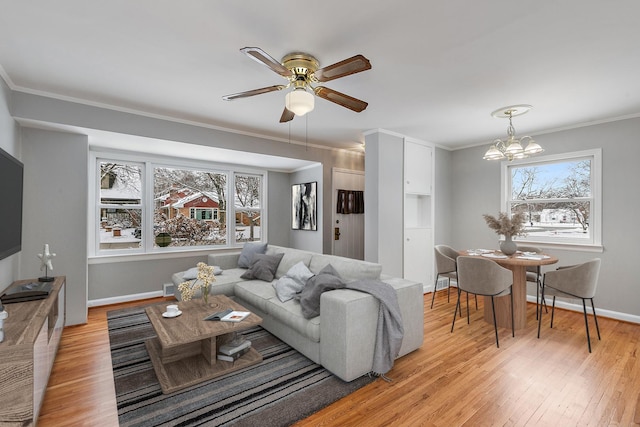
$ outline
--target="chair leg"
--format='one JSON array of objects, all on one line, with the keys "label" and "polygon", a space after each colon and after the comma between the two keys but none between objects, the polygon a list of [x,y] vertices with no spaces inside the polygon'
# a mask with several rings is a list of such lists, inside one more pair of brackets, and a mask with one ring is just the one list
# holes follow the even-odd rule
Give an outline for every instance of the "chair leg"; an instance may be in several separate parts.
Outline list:
[{"label": "chair leg", "polygon": [[446,278],[448,279],[447,284],[447,303],[451,302],[450,301],[450,292],[451,282],[451,278]]},{"label": "chair leg", "polygon": [[467,291],[466,296],[466,301],[467,319],[467,323],[470,324],[469,304],[469,294]]},{"label": "chair leg", "polygon": [[536,320],[538,320],[538,308],[541,303],[540,298],[540,286],[539,282],[537,283],[536,284]]},{"label": "chair leg", "polygon": [[550,326],[552,329],[553,327],[554,314],[555,308],[555,302],[556,298],[554,294],[553,298],[552,307],[552,312]]},{"label": "chair leg", "polygon": [[492,311],[493,317],[495,334],[497,347],[498,349],[499,347],[498,332],[497,328],[497,324],[495,310],[494,302],[494,298],[492,295],[491,297]]},{"label": "chair leg", "polygon": [[478,304],[477,295],[474,294],[475,302],[475,307],[477,311],[478,309]]},{"label": "chair leg", "polygon": [[515,337],[514,317],[513,294],[513,289],[511,285],[510,300],[511,298],[511,314],[512,332],[512,337]]},{"label": "chair leg", "polygon": [[439,275],[436,275],[432,297],[431,307],[430,307],[432,310],[434,304],[435,296],[437,290],[437,286]]},{"label": "chair leg", "polygon": [[[539,307],[538,327],[538,340],[540,337],[540,333],[542,317],[542,304],[540,304]],[[541,300],[544,301],[544,284],[541,288],[541,294],[540,292],[541,298]],[[538,311],[538,306],[537,309]]]},{"label": "chair leg", "polygon": [[589,332],[588,320],[586,308],[586,303],[584,298],[582,299],[583,305],[583,310],[585,323],[586,331],[588,346],[589,353],[591,353],[590,335]]},{"label": "chair leg", "polygon": [[454,310],[453,322],[452,323],[451,332],[452,334],[455,325],[455,321],[460,304],[460,291],[458,288],[458,295],[455,309]]},{"label": "chair leg", "polygon": [[597,331],[598,339],[601,340],[597,318],[595,307],[593,302],[593,298],[591,298],[590,301],[591,301],[592,309],[594,316],[595,323]]}]

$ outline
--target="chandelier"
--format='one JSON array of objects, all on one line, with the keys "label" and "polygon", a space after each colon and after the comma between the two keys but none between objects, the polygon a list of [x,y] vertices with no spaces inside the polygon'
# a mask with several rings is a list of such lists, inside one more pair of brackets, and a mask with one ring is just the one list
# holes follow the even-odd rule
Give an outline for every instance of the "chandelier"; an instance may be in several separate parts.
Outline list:
[{"label": "chandelier", "polygon": [[[501,160],[507,158],[510,162],[514,159],[522,159],[542,152],[545,150],[529,136],[524,136],[520,138],[515,138],[515,130],[512,124],[512,118],[526,113],[533,107],[529,105],[524,104],[520,105],[515,105],[501,108],[491,113],[494,118],[509,118],[509,125],[507,129],[507,140],[496,139],[484,155],[483,159],[488,160]],[[526,142],[526,148],[522,147]]]}]

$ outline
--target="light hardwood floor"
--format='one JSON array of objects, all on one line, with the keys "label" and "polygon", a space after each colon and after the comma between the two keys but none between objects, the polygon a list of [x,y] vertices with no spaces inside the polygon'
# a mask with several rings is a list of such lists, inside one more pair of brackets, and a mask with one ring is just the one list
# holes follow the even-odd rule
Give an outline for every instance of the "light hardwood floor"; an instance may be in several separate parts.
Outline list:
[{"label": "light hardwood floor", "polygon": [[[436,305],[430,310],[431,294],[425,295],[425,340],[422,348],[398,360],[388,375],[393,381],[388,383],[380,379],[300,422],[296,426],[540,426],[640,426],[640,326],[599,317],[602,341],[598,341],[593,327],[592,334],[593,354],[587,351],[583,317],[580,313],[556,310],[553,330],[549,328],[550,313],[544,316],[541,340],[536,338],[535,305],[528,304],[527,327],[512,338],[509,330],[499,328],[500,348],[496,348],[493,327],[482,319],[482,301],[478,311],[471,307],[471,325],[458,318],[454,332],[450,333],[454,302],[447,303],[445,292],[436,295]],[[109,310],[143,303],[136,302],[89,309],[89,324],[65,328],[38,422],[38,426],[118,426],[105,313]]]}]

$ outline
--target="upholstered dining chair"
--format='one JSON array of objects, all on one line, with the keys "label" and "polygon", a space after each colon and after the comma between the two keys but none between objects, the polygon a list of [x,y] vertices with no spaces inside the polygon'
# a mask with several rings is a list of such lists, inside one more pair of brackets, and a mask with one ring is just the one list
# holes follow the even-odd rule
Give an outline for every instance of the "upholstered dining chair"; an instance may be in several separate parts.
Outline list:
[{"label": "upholstered dining chair", "polygon": [[[527,282],[535,283],[536,287],[536,319],[538,319],[538,305],[541,301],[540,300],[540,295],[542,284],[541,266],[527,266],[526,269],[526,278]],[[532,246],[518,246],[518,251],[525,252],[541,253],[542,251],[540,248]],[[542,303],[545,308],[545,312],[548,312],[545,301],[543,299]]]},{"label": "upholstered dining chair", "polygon": [[[491,297],[492,309],[496,342],[497,347],[499,348],[499,342],[495,310],[494,297],[510,295],[511,309],[511,314],[512,336],[515,337],[512,285],[513,285],[513,275],[512,271],[499,265],[494,261],[479,257],[461,256],[457,258],[458,276],[458,286],[459,290],[476,295],[487,296]],[[458,309],[460,304],[460,292],[458,292],[458,297],[454,314],[451,330],[453,332]],[[467,307],[467,321],[469,324],[469,311]]]},{"label": "upholstered dining chair", "polygon": [[[601,340],[596,312],[593,300],[596,291],[598,280],[601,261],[598,257],[585,263],[567,267],[560,267],[556,270],[545,273],[541,292],[542,300],[547,296],[553,296],[551,319],[550,327],[553,328],[554,313],[556,296],[573,298],[577,298],[582,300],[587,340],[589,352],[591,353],[591,346],[589,328],[586,304],[586,300],[589,299],[591,303],[598,339]],[[538,321],[538,338],[540,337],[540,333],[542,318],[542,306],[540,306],[540,311]]]},{"label": "upholstered dining chair", "polygon": [[435,253],[436,269],[437,274],[436,275],[434,285],[434,290],[432,296],[431,308],[433,308],[438,281],[441,276],[447,278],[447,302],[450,302],[450,290],[451,280],[457,280],[457,271],[456,260],[459,256],[458,251],[451,247],[446,245],[436,245],[434,249]]}]

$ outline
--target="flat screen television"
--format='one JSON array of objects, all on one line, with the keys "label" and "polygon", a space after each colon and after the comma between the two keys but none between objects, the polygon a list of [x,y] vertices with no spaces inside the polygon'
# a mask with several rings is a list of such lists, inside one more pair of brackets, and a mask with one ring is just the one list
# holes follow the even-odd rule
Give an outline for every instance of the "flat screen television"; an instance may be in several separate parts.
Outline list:
[{"label": "flat screen television", "polygon": [[23,187],[23,165],[20,161],[0,148],[0,201],[1,205],[0,210],[0,260],[21,251],[22,235]]}]

